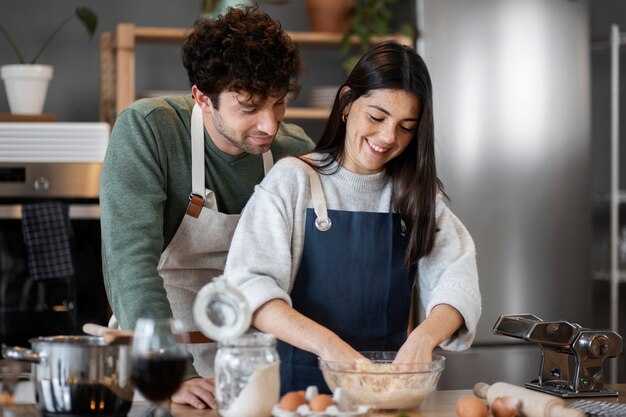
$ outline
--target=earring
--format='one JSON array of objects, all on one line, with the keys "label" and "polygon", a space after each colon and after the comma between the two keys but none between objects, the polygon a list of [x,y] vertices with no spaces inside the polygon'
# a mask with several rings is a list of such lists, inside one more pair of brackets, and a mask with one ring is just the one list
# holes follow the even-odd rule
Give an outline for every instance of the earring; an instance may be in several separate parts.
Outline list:
[{"label": "earring", "polygon": [[341,118],[344,123],[348,122],[347,121],[347,116],[346,114],[342,114],[342,117]]}]

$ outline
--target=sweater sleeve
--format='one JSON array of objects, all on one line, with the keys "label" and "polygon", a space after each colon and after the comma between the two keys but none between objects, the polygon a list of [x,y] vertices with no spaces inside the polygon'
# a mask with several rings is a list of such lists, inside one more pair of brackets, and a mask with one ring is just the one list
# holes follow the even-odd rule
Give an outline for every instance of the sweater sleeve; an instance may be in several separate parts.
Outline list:
[{"label": "sweater sleeve", "polygon": [[232,241],[224,272],[227,281],[238,288],[244,294],[253,312],[265,303],[273,299],[281,299],[291,305],[290,293],[299,265],[304,239],[304,225],[309,193],[308,176],[301,166],[302,162],[294,158],[289,157],[280,160],[257,188],[243,211]]},{"label": "sweater sleeve", "polygon": [[106,289],[112,308],[121,328],[132,329],[138,317],[145,317],[169,318],[172,314],[162,281],[156,269],[163,245],[163,207],[166,196],[159,152],[154,133],[145,119],[139,112],[130,108],[121,113],[113,129],[103,165],[100,193],[103,269]]},{"label": "sweater sleeve", "polygon": [[438,230],[434,247],[430,254],[420,260],[418,267],[418,273],[420,289],[420,297],[427,316],[437,304],[447,304],[457,309],[463,317],[464,324],[459,331],[440,345],[443,349],[455,351],[462,350],[469,348],[475,336],[477,324],[481,313],[481,297],[479,287],[475,248],[474,243],[469,233],[460,221],[445,204],[440,197],[437,201],[437,209],[436,220]]}]

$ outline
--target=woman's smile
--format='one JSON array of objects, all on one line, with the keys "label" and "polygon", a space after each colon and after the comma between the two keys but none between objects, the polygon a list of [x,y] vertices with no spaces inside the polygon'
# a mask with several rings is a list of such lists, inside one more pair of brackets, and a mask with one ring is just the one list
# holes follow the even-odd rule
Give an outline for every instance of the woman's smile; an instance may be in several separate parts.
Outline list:
[{"label": "woman's smile", "polygon": [[380,171],[384,168],[385,164],[403,152],[410,142],[415,139],[420,110],[420,104],[416,96],[403,90],[387,89],[380,89],[362,96],[347,106],[344,112],[347,116],[346,123],[346,133],[345,154],[343,164],[350,171],[361,174],[372,174]]},{"label": "woman's smile", "polygon": [[371,141],[367,138],[365,140],[370,147],[372,149],[376,152],[380,153],[384,153],[388,151],[390,149],[387,149],[380,147],[376,145]]}]

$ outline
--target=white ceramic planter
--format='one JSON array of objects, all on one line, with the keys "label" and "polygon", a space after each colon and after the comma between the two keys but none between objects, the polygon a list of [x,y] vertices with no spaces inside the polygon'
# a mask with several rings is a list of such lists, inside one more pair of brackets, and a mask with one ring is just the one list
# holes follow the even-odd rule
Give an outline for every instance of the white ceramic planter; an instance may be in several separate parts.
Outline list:
[{"label": "white ceramic planter", "polygon": [[38,115],[42,114],[49,82],[53,74],[53,67],[48,65],[20,64],[15,65],[5,65],[0,67],[0,77],[4,82],[5,88],[10,109],[12,114],[34,115]]}]

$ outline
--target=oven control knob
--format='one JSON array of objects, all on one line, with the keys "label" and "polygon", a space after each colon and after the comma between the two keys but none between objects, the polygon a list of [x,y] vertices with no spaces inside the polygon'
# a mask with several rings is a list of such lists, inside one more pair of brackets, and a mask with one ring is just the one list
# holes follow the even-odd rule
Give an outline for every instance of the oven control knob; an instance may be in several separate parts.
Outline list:
[{"label": "oven control knob", "polygon": [[45,177],[38,177],[34,182],[34,189],[37,191],[48,191],[50,187],[50,183],[48,179]]}]

